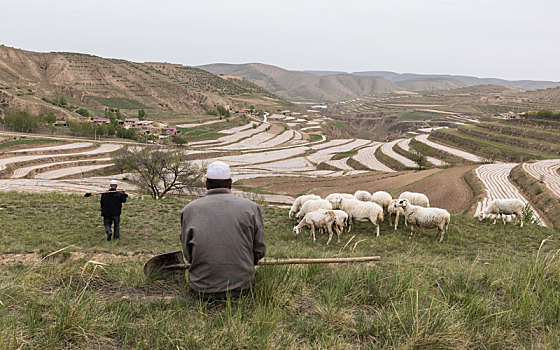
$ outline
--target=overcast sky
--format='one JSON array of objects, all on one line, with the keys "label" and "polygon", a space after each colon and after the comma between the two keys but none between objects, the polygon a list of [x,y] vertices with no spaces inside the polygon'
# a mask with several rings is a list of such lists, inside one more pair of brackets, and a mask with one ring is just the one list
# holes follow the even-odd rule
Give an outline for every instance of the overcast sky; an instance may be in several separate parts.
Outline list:
[{"label": "overcast sky", "polygon": [[259,62],[296,70],[332,70],[347,71],[386,70],[399,72],[457,74],[514,79],[560,80],[560,0],[327,0],[151,0],[0,0],[0,44],[36,51],[71,51],[136,61],[161,61],[193,65],[219,62],[236,63]]}]

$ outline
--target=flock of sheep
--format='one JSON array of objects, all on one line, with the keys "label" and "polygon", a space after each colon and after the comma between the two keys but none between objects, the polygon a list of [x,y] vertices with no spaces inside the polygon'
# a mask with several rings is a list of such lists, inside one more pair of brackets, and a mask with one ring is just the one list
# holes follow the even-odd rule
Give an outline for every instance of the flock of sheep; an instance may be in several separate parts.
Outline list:
[{"label": "flock of sheep", "polygon": [[[371,222],[374,227],[376,236],[379,236],[379,225],[384,219],[385,212],[389,217],[389,224],[397,230],[400,215],[405,218],[405,224],[410,224],[411,228],[410,239],[419,228],[437,228],[440,236],[439,242],[443,241],[445,232],[450,222],[450,213],[444,209],[431,207],[427,196],[421,193],[409,192],[403,192],[395,199],[388,193],[384,191],[379,191],[372,194],[366,191],[360,190],[353,194],[341,193],[334,193],[329,195],[324,199],[317,195],[312,194],[299,196],[294,202],[289,212],[289,218],[296,218],[298,223],[293,229],[294,236],[298,236],[305,225],[310,228],[313,241],[316,241],[315,228],[326,230],[329,235],[327,245],[332,241],[333,229],[337,233],[338,243],[340,243],[340,235],[346,230],[350,232],[354,221]],[[494,217],[494,225],[500,215],[505,225],[505,215],[515,215],[517,220],[521,220],[521,227],[524,227],[522,218],[524,207],[523,202],[517,199],[500,200],[498,199],[491,202],[488,207],[479,214],[479,221],[487,217]],[[394,215],[394,225],[392,220]]]}]

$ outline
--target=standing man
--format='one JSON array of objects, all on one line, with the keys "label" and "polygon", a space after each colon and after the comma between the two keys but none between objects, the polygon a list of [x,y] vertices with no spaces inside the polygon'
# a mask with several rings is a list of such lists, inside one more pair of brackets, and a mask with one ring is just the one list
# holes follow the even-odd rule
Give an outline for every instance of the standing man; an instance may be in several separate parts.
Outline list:
[{"label": "standing man", "polygon": [[[118,239],[120,238],[120,216],[122,208],[122,203],[126,203],[128,195],[125,192],[125,190],[117,191],[118,182],[115,180],[110,180],[110,189],[106,192],[102,194],[100,202],[101,206],[101,215],[103,216],[105,229],[107,236],[107,241],[111,241],[111,238]],[[114,233],[111,232],[111,227],[114,222]]]},{"label": "standing man", "polygon": [[206,196],[191,202],[181,212],[181,222],[182,230],[180,236],[184,258],[191,264],[188,272],[189,284],[193,291],[200,296],[213,299],[224,299],[227,295],[236,296],[249,289],[255,270],[254,266],[264,257],[266,248],[262,215],[259,206],[250,200],[232,195],[231,190],[232,183],[230,168],[226,163],[218,161],[211,164],[207,170],[206,187],[208,191]]}]

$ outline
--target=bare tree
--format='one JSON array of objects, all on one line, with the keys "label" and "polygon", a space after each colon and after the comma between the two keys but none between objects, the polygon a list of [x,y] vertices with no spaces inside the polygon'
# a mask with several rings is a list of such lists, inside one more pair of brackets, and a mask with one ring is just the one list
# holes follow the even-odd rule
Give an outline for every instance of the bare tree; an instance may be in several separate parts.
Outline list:
[{"label": "bare tree", "polygon": [[204,178],[204,169],[195,165],[191,162],[184,160],[184,151],[156,148],[127,148],[116,152],[113,156],[113,160],[117,168],[122,172],[131,172],[130,180],[137,185],[138,189],[143,192],[148,193],[155,199],[163,198],[167,194],[171,192],[176,193],[182,193],[197,194],[202,192],[204,187],[203,176]]}]

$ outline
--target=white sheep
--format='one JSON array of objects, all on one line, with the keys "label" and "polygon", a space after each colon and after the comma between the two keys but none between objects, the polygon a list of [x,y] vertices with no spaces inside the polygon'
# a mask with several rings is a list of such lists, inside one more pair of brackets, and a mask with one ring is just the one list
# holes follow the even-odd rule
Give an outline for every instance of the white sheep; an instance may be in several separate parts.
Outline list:
[{"label": "white sheep", "polygon": [[[394,230],[397,230],[398,226],[399,218],[401,215],[405,218],[404,212],[402,208],[396,206],[398,199],[392,199],[387,208],[387,210],[389,217],[389,223],[392,227],[393,226],[392,217],[395,216],[394,225]],[[405,223],[406,225],[406,221],[405,219]]]},{"label": "white sheep", "polygon": [[[341,233],[343,233],[348,225],[349,217],[347,213],[341,210],[329,210],[331,211],[336,215],[335,227],[337,232],[338,238],[338,243],[340,243],[340,237]],[[328,210],[322,209],[317,210],[320,212],[327,212]]]},{"label": "white sheep", "polygon": [[318,200],[322,198],[319,195],[309,194],[307,195],[303,195],[296,198],[289,212],[289,218],[293,218],[296,213],[301,209],[301,207],[306,201],[311,200]]},{"label": "white sheep", "polygon": [[383,191],[377,191],[372,194],[370,200],[375,203],[376,203],[381,206],[384,210],[387,210],[389,205],[390,204],[392,200],[392,196],[387,192]]},{"label": "white sheep", "polygon": [[[336,221],[336,215],[332,210],[328,210],[323,212],[315,211],[310,212],[306,214],[303,218],[293,229],[294,236],[298,236],[300,233],[303,226],[308,226],[311,230],[311,235],[314,243],[316,241],[315,232],[315,228],[324,228],[328,230],[329,236],[327,243],[327,246],[330,242],[333,234],[332,229],[333,225]],[[337,231],[337,235],[340,236],[340,232],[336,229],[336,225],[335,228]]]},{"label": "white sheep", "polygon": [[487,207],[478,214],[478,218],[481,222],[486,216],[494,215],[494,220],[493,224],[497,224],[496,223],[498,216],[501,216],[504,225],[506,224],[505,215],[515,215],[516,219],[514,223],[515,226],[519,220],[520,222],[520,227],[523,227],[523,214],[525,207],[525,203],[519,199],[496,199],[491,201]]},{"label": "white sheep", "polygon": [[429,199],[428,198],[425,194],[405,191],[405,192],[401,193],[399,197],[399,199],[408,199],[408,200],[410,204],[419,206],[427,208],[430,207]]},{"label": "white sheep", "polygon": [[341,209],[349,215],[349,232],[351,231],[353,220],[362,221],[370,221],[375,227],[376,236],[379,236],[379,225],[383,220],[383,209],[378,204],[371,202],[364,202],[353,199],[348,199],[340,197],[336,197],[334,200]]},{"label": "white sheep", "polygon": [[447,210],[438,208],[426,208],[419,206],[410,204],[409,199],[399,199],[396,206],[402,208],[405,214],[406,219],[411,225],[411,232],[409,237],[412,238],[414,233],[414,229],[418,230],[419,227],[428,228],[438,228],[438,232],[441,236],[439,242],[442,242],[445,234],[445,231],[448,227],[450,220],[450,215]]},{"label": "white sheep", "polygon": [[357,199],[354,195],[346,193],[334,193],[330,194],[324,199],[332,203],[332,199],[336,197],[341,197],[349,199]]},{"label": "white sheep", "polygon": [[299,211],[296,215],[296,218],[298,221],[302,218],[308,213],[319,209],[332,210],[333,208],[331,203],[325,200],[321,199],[316,199],[318,200],[309,200],[304,203],[301,207]]},{"label": "white sheep", "polygon": [[354,198],[355,196],[357,200],[364,201],[371,201],[371,197],[372,195],[367,191],[361,190],[359,190],[354,193]]}]

